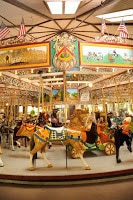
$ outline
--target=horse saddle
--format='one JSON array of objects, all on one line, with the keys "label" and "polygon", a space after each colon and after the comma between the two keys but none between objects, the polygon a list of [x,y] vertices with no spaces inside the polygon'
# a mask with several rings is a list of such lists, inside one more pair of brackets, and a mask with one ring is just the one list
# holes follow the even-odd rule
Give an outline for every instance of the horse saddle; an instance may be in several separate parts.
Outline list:
[{"label": "horse saddle", "polygon": [[50,130],[50,134],[49,139],[51,141],[61,141],[66,139],[67,134],[67,130],[65,126],[59,127],[51,127],[47,125],[46,125],[43,127],[49,130]]}]

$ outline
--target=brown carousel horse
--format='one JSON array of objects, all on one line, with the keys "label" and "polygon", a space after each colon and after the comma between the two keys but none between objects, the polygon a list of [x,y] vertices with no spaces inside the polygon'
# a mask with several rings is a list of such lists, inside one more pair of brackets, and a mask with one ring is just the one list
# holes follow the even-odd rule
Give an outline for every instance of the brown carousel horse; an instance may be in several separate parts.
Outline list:
[{"label": "brown carousel horse", "polygon": [[48,160],[45,154],[45,148],[48,142],[52,141],[53,142],[59,141],[63,141],[65,145],[71,144],[82,161],[85,168],[85,169],[89,170],[90,168],[83,157],[83,154],[86,150],[86,148],[82,142],[86,139],[86,132],[85,132],[88,128],[86,124],[86,119],[88,119],[89,114],[87,110],[80,110],[80,109],[75,111],[73,116],[71,116],[69,125],[66,128],[65,126],[54,128],[56,127],[52,127],[45,125],[45,127],[41,127],[33,125],[22,124],[16,135],[17,136],[26,136],[31,137],[30,144],[30,170],[34,170],[35,169],[33,156],[39,151],[42,153],[44,160],[48,163],[48,167],[52,167],[52,163]]}]

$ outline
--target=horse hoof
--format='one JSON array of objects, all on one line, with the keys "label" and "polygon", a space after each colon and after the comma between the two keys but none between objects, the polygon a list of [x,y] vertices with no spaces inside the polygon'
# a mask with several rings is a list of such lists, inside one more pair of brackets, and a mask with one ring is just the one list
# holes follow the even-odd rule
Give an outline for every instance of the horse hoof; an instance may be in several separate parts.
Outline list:
[{"label": "horse hoof", "polygon": [[85,170],[91,170],[91,169],[88,165],[87,167],[86,165]]},{"label": "horse hoof", "polygon": [[130,151],[128,152],[132,152],[132,150],[131,146],[129,146],[126,148]]},{"label": "horse hoof", "polygon": [[48,149],[50,149],[52,146],[53,145],[48,145]]},{"label": "horse hoof", "polygon": [[120,158],[118,161],[117,159],[117,163],[121,163],[121,162]]},{"label": "horse hoof", "polygon": [[30,166],[29,171],[34,171],[35,169],[35,167],[31,167]]},{"label": "horse hoof", "polygon": [[54,166],[50,163],[49,165],[48,163],[48,168],[50,168]]},{"label": "horse hoof", "polygon": [[0,167],[4,167],[4,164],[2,163],[0,163]]}]

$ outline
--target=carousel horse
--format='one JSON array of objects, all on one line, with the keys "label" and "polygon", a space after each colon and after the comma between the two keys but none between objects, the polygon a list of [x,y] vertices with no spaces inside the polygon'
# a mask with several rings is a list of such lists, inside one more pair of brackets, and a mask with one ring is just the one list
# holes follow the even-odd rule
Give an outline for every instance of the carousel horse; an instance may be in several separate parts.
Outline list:
[{"label": "carousel horse", "polygon": [[33,125],[30,127],[25,124],[22,124],[16,135],[17,136],[26,136],[30,134],[31,137],[30,142],[30,170],[34,170],[35,169],[33,156],[39,151],[42,153],[44,160],[48,163],[48,167],[52,167],[52,163],[46,158],[45,152],[45,148],[48,142],[50,142],[63,141],[64,145],[66,145],[71,144],[82,161],[85,168],[85,169],[89,170],[90,168],[83,157],[83,153],[85,152],[86,148],[84,144],[82,143],[86,138],[86,131],[88,127],[87,126],[85,118],[89,115],[87,110],[85,111],[78,109],[70,119],[70,123],[69,123],[68,127],[63,126],[61,127],[57,127],[57,128],[46,125],[43,127],[41,127]]},{"label": "carousel horse", "polygon": [[132,152],[132,146],[131,148],[132,142],[132,137],[131,132],[133,129],[132,121],[133,119],[130,117],[126,117],[123,121],[122,125],[117,126],[115,129],[114,136],[115,140],[116,152],[116,162],[119,163],[121,162],[121,159],[119,157],[119,153],[120,147],[124,145],[124,142],[126,142],[127,148],[129,152]]},{"label": "carousel horse", "polygon": [[7,147],[12,150],[14,151],[14,143],[13,138],[14,132],[14,128],[16,124],[15,121],[12,121],[8,124],[10,125],[7,125],[6,120],[2,120],[0,123],[0,130],[1,140],[1,144],[4,148]]}]

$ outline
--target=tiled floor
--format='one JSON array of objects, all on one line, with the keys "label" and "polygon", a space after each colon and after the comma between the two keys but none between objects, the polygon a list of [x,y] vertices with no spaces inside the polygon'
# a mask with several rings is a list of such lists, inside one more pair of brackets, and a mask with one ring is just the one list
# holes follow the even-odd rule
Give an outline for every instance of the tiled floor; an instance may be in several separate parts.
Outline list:
[{"label": "tiled floor", "polygon": [[[117,172],[125,172],[126,170],[126,175],[129,175],[128,169],[130,173],[130,178],[133,178],[133,152],[131,153],[128,151],[126,145],[122,146],[120,150],[120,156],[123,163],[117,164],[115,159],[115,155],[109,156],[105,155],[104,151],[100,151],[85,152],[84,157],[87,162],[91,168],[91,170],[85,170],[83,165],[80,159],[72,159],[68,153],[67,160],[66,158],[66,147],[61,144],[55,145],[54,143],[51,149],[47,148],[46,155],[48,159],[52,162],[54,168],[47,168],[47,165],[43,159],[40,153],[38,153],[38,158],[36,161],[36,170],[30,172],[28,168],[29,166],[29,147],[16,148],[14,152],[6,148],[3,148],[3,153],[1,157],[4,163],[4,167],[0,167],[0,181],[2,182],[4,176],[4,182],[7,176],[10,182],[10,178],[14,176],[17,182],[17,176],[19,181],[24,179],[24,177],[29,177],[30,181],[32,176],[33,180],[38,182],[40,180],[45,182],[42,184],[49,184],[44,181],[46,177],[51,180],[56,180],[56,185],[57,183],[61,176],[61,180],[67,180],[67,184],[72,184],[71,179],[76,178],[76,182],[78,179],[78,177],[82,178],[82,182],[89,181],[91,177],[91,182],[94,182],[93,176],[96,177],[104,176],[108,174],[107,176],[112,173],[117,175]],[[31,182],[32,185],[36,182]],[[26,180],[27,182],[28,178],[24,180]]]}]

